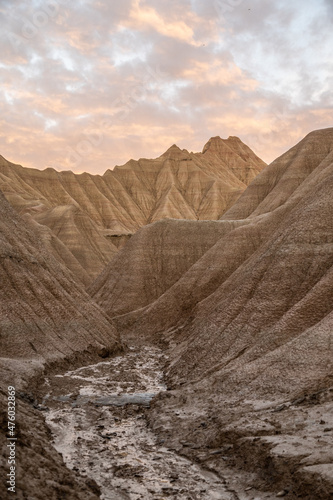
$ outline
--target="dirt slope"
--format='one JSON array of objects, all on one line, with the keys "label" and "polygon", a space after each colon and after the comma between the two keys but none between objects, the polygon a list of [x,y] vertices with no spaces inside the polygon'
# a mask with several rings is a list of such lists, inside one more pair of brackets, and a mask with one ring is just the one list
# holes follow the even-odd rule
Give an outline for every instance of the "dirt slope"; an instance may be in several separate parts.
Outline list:
[{"label": "dirt slope", "polygon": [[236,222],[178,220],[175,232],[175,219],[167,219],[148,225],[141,229],[133,236],[128,244],[112,259],[107,267],[87,290],[111,317],[127,313],[152,303],[180,279],[184,273],[212,247],[223,236],[230,232],[240,224]]},{"label": "dirt slope", "polygon": [[[169,382],[175,390],[158,404],[151,424],[163,430],[163,436],[186,453],[196,453],[193,449],[221,448],[226,444],[236,451],[215,459],[214,468],[219,469],[224,460],[239,460],[243,467],[256,470],[251,456],[262,462],[263,481],[281,486],[287,481],[288,498],[330,498],[333,492],[332,420],[333,336],[333,128],[312,132],[300,143],[267,167],[253,182],[236,203],[218,223],[236,223],[231,231],[219,235],[218,240],[167,289],[162,290],[158,298],[146,306],[135,309],[141,302],[130,299],[131,312],[113,317],[113,322],[122,333],[133,338],[143,336],[169,342],[171,360],[168,372]],[[187,243],[178,221],[170,221],[173,242],[179,241],[179,255]],[[145,264],[148,274],[147,280],[160,279],[160,272]],[[106,294],[101,301],[110,315],[114,315],[112,302],[107,306]],[[270,413],[289,410],[273,419]],[[158,262],[167,262],[168,258],[157,254]],[[126,246],[121,257],[126,269]],[[182,446],[184,439],[194,446]],[[202,232],[198,224],[197,241]],[[154,231],[152,226],[146,228],[147,233]]]},{"label": "dirt slope", "polygon": [[1,295],[0,307],[1,329],[1,355],[5,357],[24,358],[57,359],[69,356],[76,351],[87,349],[89,345],[94,346],[108,345],[111,351],[117,347],[118,342],[116,333],[101,310],[74,280],[70,272],[47,253],[38,237],[14,211],[0,192],[0,217]]},{"label": "dirt slope", "polygon": [[[0,192],[0,377],[0,399],[1,403],[0,420],[0,446],[2,450],[0,468],[3,481],[8,472],[7,409],[7,386],[14,386],[16,390],[16,406],[15,435],[17,439],[16,498],[56,499],[61,498],[91,500],[98,497],[95,483],[77,479],[73,472],[66,469],[59,454],[50,445],[50,434],[36,405],[27,395],[35,390],[43,377],[44,366],[49,368],[56,363],[74,364],[81,358],[91,359],[118,352],[121,347],[117,334],[102,311],[85,292],[82,286],[76,283],[71,273],[46,251],[37,232],[19,217]],[[13,493],[7,491],[6,484],[2,484],[1,498],[13,498]]]},{"label": "dirt slope", "polygon": [[188,219],[192,220],[217,219],[234,203],[249,183],[266,166],[239,138],[231,137],[226,140],[217,137],[210,140],[204,148],[204,152],[195,154],[179,148],[175,145],[157,159],[131,160],[126,164],[107,171],[103,176],[84,174],[76,175],[71,172],[58,172],[50,168],[40,171],[15,165],[0,157],[0,187],[9,201],[20,214],[29,214],[37,222],[51,229],[53,237],[49,243],[56,258],[59,253],[58,249],[62,242],[72,255],[72,259],[66,257],[65,262],[77,278],[86,285],[100,273],[118,250],[120,239],[124,243],[127,235],[133,233],[146,224],[165,218]]},{"label": "dirt slope", "polygon": [[[141,260],[145,277],[126,264],[133,261],[133,250],[137,242],[140,262],[140,239],[132,239],[132,248],[124,248],[121,255],[121,279],[117,273],[117,261],[111,274],[112,289],[102,280],[95,283],[103,286],[95,296],[112,317],[118,313],[112,290],[116,289],[118,297],[126,281],[126,273],[132,282],[131,286],[140,296],[135,301],[132,296],[126,306],[127,294],[123,295],[122,310],[133,308],[132,312],[115,318],[114,323],[125,332],[152,335],[170,330],[172,340],[183,347],[175,349],[175,360],[171,372],[176,377],[201,377],[206,372],[218,371],[227,367],[227,373],[234,366],[239,384],[244,372],[244,383],[248,386],[250,372],[261,390],[261,376],[267,391],[269,378],[272,389],[289,390],[297,379],[297,387],[302,385],[301,371],[306,368],[303,357],[299,369],[291,358],[294,351],[279,355],[277,350],[292,341],[304,346],[309,342],[308,357],[314,360],[316,351],[323,356],[321,369],[311,375],[312,382],[330,371],[330,353],[327,349],[326,323],[331,321],[329,316],[332,310],[333,218],[332,194],[333,188],[333,129],[312,133],[298,145],[264,170],[225,217],[230,219],[230,212],[236,212],[257,186],[265,185],[268,170],[279,173],[265,190],[265,199],[258,198],[257,205],[271,210],[253,214],[249,219],[240,221],[224,234],[215,230],[216,242],[201,257],[197,254],[192,263],[189,258],[186,272],[179,266],[179,273],[175,273],[170,265],[163,267],[172,258],[171,252],[180,254],[187,244],[188,237],[184,230],[187,222],[169,221],[168,233],[163,232],[164,244],[160,253],[146,251],[148,263]],[[279,381],[279,370],[273,373],[266,357],[277,354],[280,363],[292,364],[295,375],[295,380]],[[148,306],[144,307],[141,285],[142,281],[163,283],[163,273],[167,275],[169,268],[172,279],[158,290],[150,298]],[[311,346],[311,327],[321,332],[323,345]],[[162,234],[162,225],[145,227],[145,241],[149,241],[149,234]],[[287,199],[280,201],[286,192],[284,177],[292,180]],[[206,239],[198,223],[196,240]],[[195,248],[195,244],[190,240],[189,248]],[[228,220],[220,220],[221,225],[226,224]],[[304,158],[304,172],[301,166]]]}]

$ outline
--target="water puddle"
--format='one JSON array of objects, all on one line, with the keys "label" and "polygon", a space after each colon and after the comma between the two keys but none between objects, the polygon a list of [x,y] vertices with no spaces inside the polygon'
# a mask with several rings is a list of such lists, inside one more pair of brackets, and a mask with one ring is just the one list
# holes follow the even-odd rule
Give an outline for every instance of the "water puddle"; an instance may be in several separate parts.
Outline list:
[{"label": "water puddle", "polygon": [[94,479],[101,489],[103,500],[160,500],[172,497],[178,500],[235,500],[234,494],[227,490],[223,480],[164,446],[148,428],[144,416],[144,409],[148,407],[152,398],[160,392],[165,390],[161,368],[164,354],[158,349],[153,347],[144,347],[138,352],[133,349],[124,355],[107,361],[81,368],[50,378],[47,382],[49,391],[42,403],[48,407],[49,411],[45,412],[46,421],[54,436],[54,446],[62,455],[67,466],[84,476]]}]

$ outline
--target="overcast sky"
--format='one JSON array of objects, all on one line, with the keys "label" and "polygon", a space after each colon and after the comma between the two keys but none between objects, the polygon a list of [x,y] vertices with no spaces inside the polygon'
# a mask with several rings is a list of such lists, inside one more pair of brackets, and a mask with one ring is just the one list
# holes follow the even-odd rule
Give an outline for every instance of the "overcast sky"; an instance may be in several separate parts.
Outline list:
[{"label": "overcast sky", "polygon": [[333,0],[30,0],[0,0],[1,41],[0,72],[0,154],[13,162],[42,169],[50,166],[60,170],[86,171],[101,173],[132,158],[159,156],[174,143],[191,151],[200,151],[210,137],[237,135],[268,163],[292,146],[311,130],[333,126],[332,112],[333,66]]}]

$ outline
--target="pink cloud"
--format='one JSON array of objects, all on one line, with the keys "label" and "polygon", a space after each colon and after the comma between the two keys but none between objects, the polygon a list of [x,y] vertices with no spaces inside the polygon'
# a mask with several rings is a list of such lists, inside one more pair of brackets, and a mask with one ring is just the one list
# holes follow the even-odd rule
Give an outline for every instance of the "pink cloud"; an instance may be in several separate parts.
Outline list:
[{"label": "pink cloud", "polygon": [[86,170],[98,173],[133,158],[158,156],[173,143],[193,151],[199,151],[210,136],[237,135],[266,161],[270,161],[290,147],[311,130],[331,126],[333,71],[331,56],[333,37],[324,2],[313,3],[306,9],[301,1],[268,4],[262,0],[253,0],[250,13],[243,1],[221,20],[212,0],[191,2],[187,0],[141,0],[106,3],[95,0],[77,5],[59,0],[59,11],[36,34],[17,46],[11,42],[12,34],[22,36],[22,26],[42,8],[42,3],[18,1],[14,3],[5,2],[0,9],[0,20],[6,28],[0,34],[2,53],[0,65],[0,154],[15,162],[39,168],[50,166],[60,169]]}]

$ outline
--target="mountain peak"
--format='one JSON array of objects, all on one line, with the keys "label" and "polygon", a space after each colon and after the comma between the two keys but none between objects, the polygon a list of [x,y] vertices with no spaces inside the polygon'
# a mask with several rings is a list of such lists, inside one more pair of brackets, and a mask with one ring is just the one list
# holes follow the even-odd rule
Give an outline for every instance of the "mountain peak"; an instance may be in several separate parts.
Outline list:
[{"label": "mountain peak", "polygon": [[[217,136],[211,139],[217,149],[206,155],[199,153],[193,154],[173,143],[160,158],[132,160],[107,172],[102,176],[96,176],[86,173],[78,174],[68,171],[58,172],[49,168],[43,171],[20,167],[0,159],[0,188],[21,214],[29,213],[36,223],[46,226],[55,233],[52,246],[62,263],[60,245],[65,245],[69,253],[66,258],[70,269],[84,284],[95,278],[124,242],[126,238],[106,238],[105,233],[118,235],[135,233],[140,227],[163,218],[195,219],[219,219],[234,202],[260,170],[260,162],[254,161],[251,165],[245,164],[239,151],[244,146],[233,146]],[[76,205],[81,210],[73,215],[73,208],[64,211],[64,207]]]},{"label": "mountain peak", "polygon": [[243,144],[243,143],[239,137],[235,136],[229,136],[228,139],[223,139],[219,136],[215,136],[210,138],[208,142],[205,145],[202,152],[203,154],[207,152],[208,151],[213,152],[224,150],[226,145],[229,145],[229,147],[233,144]]},{"label": "mountain peak", "polygon": [[164,157],[164,156],[168,156],[172,155],[173,156],[181,154],[183,151],[175,144],[174,144],[166,150],[161,156]]},{"label": "mountain peak", "polygon": [[223,139],[218,136],[211,138],[205,145],[202,152],[203,154],[210,153],[214,154],[221,159],[229,158],[229,160],[232,156],[235,160],[237,158],[243,160],[247,164],[257,165],[255,167],[259,167],[259,171],[263,169],[267,164],[257,156],[239,137],[235,136],[229,136],[228,139]]}]

